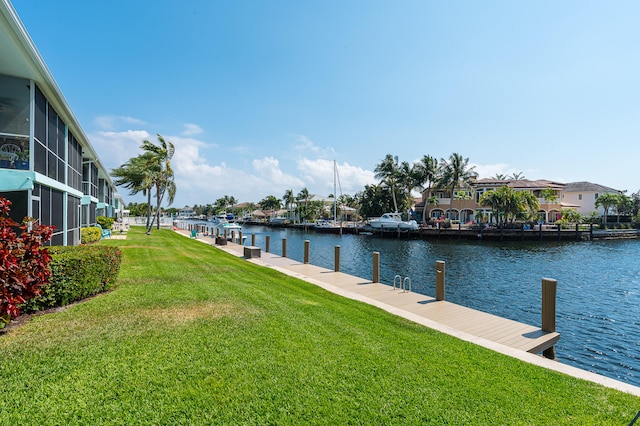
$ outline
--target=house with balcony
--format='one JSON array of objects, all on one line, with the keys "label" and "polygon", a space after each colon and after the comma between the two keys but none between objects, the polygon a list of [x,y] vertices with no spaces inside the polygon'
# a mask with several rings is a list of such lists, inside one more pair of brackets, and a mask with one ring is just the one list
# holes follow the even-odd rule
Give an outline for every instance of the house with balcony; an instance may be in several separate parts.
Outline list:
[{"label": "house with balcony", "polygon": [[122,200],[103,165],[22,23],[8,0],[0,0],[0,195],[12,201],[11,217],[19,222],[26,216],[33,217],[43,224],[55,226],[51,245],[77,245],[80,241],[80,228],[95,224],[97,216],[115,217],[123,209]]},{"label": "house with balcony", "polygon": [[[490,208],[480,205],[479,201],[483,194],[489,191],[505,186],[509,187],[516,191],[531,191],[539,200],[538,221],[545,223],[552,223],[559,219],[563,208],[576,208],[579,212],[588,208],[589,199],[579,200],[575,197],[564,197],[566,188],[572,185],[546,180],[529,180],[525,179],[511,180],[501,180],[488,178],[474,180],[467,188],[458,188],[453,192],[454,199],[452,204],[450,190],[436,189],[431,190],[432,199],[427,206],[430,218],[448,218],[466,223],[473,222],[479,214],[486,220],[490,219],[493,213]],[[422,195],[422,202],[416,205],[416,212],[421,213],[424,207],[424,203],[428,201],[426,191]],[[589,212],[594,210],[592,200]]]}]

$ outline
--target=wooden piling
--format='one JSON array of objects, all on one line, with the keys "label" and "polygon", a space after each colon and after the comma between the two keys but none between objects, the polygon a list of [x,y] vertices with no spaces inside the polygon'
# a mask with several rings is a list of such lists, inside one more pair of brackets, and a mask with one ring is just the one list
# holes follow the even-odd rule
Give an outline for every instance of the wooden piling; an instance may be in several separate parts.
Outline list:
[{"label": "wooden piling", "polygon": [[255,234],[252,233],[251,238],[251,246],[254,246],[255,248],[256,242],[256,238]]},{"label": "wooden piling", "polygon": [[266,235],[265,238],[265,251],[266,253],[270,252],[270,235]]},{"label": "wooden piling", "polygon": [[[542,330],[548,332],[556,332],[556,303],[557,281],[556,279],[542,278]],[[553,346],[543,351],[543,356],[550,359],[555,359],[555,350]]]},{"label": "wooden piling", "polygon": [[305,240],[304,243],[304,264],[309,264],[310,254],[310,240]]},{"label": "wooden piling", "polygon": [[378,252],[373,252],[373,270],[372,279],[373,283],[379,283],[380,281],[380,253]]},{"label": "wooden piling", "polygon": [[334,272],[339,272],[340,270],[340,247],[341,246],[337,245],[335,246],[334,247]]},{"label": "wooden piling", "polygon": [[436,261],[436,301],[445,301],[445,261]]},{"label": "wooden piling", "polygon": [[287,257],[287,240],[286,238],[282,238],[282,257]]}]

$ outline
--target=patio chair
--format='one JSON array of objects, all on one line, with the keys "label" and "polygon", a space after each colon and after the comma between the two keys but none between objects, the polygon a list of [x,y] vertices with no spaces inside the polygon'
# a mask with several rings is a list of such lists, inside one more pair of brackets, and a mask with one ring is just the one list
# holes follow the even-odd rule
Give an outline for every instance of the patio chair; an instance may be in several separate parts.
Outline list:
[{"label": "patio chair", "polygon": [[95,226],[101,230],[101,238],[111,238],[112,235],[111,230],[103,229],[100,224],[96,223]]},{"label": "patio chair", "polygon": [[18,157],[20,152],[22,151],[20,147],[14,144],[7,143],[0,146],[0,154],[4,154],[3,157],[8,157],[11,161],[15,161]]}]

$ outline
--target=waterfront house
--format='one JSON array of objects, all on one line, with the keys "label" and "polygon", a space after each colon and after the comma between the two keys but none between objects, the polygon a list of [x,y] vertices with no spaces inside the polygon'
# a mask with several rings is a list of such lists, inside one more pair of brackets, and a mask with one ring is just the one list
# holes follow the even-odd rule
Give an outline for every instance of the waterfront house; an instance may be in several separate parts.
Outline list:
[{"label": "waterfront house", "polygon": [[[561,209],[566,208],[575,208],[579,213],[586,215],[596,210],[600,216],[603,214],[602,208],[595,209],[595,201],[600,193],[620,193],[620,191],[600,185],[587,182],[563,183],[546,180],[509,179],[503,180],[488,178],[472,181],[469,186],[464,188],[457,188],[454,192],[453,204],[449,213],[451,198],[450,190],[436,188],[431,190],[432,202],[427,206],[430,218],[449,218],[466,223],[474,221],[479,214],[486,219],[491,217],[492,213],[490,208],[480,205],[479,200],[484,193],[505,186],[509,187],[516,191],[531,191],[539,200],[538,221],[545,223],[552,223],[561,218]],[[416,205],[416,211],[421,218],[424,205],[428,200],[426,190],[422,195],[422,201]]]},{"label": "waterfront house", "polygon": [[579,182],[574,182],[565,185],[562,191],[562,202],[575,205],[579,213],[583,215],[588,215],[592,212],[596,212],[598,216],[602,216],[605,213],[603,207],[595,208],[595,203],[599,195],[607,193],[618,194],[622,193],[621,191],[601,185],[584,181]]},{"label": "waterfront house", "polygon": [[80,227],[96,224],[96,216],[116,217],[123,208],[122,202],[106,170],[70,108],[61,91],[19,18],[9,0],[0,0],[0,195],[12,201],[12,217],[20,222],[24,216],[31,216],[44,224],[56,226],[51,242],[52,245],[75,245],[80,243]]}]

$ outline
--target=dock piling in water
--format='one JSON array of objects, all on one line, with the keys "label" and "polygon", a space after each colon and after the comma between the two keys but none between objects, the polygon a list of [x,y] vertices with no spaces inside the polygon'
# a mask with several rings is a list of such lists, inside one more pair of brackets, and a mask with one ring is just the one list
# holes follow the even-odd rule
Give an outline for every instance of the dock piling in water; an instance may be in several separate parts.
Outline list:
[{"label": "dock piling in water", "polygon": [[445,301],[445,261],[436,261],[436,301]]},{"label": "dock piling in water", "polygon": [[[556,332],[556,304],[557,282],[555,279],[543,278],[542,281],[542,330],[546,332]],[[543,351],[543,356],[550,359],[555,359],[555,350],[553,346]]]},{"label": "dock piling in water", "polygon": [[380,253],[378,252],[373,252],[373,270],[372,279],[373,283],[379,283],[380,281]]},{"label": "dock piling in water", "polygon": [[287,257],[287,240],[286,238],[282,238],[282,257]]},{"label": "dock piling in water", "polygon": [[305,240],[304,243],[304,264],[309,264],[310,258],[310,240]]},{"label": "dock piling in water", "polygon": [[340,270],[340,245],[335,245],[334,248],[334,272],[339,272]]}]

